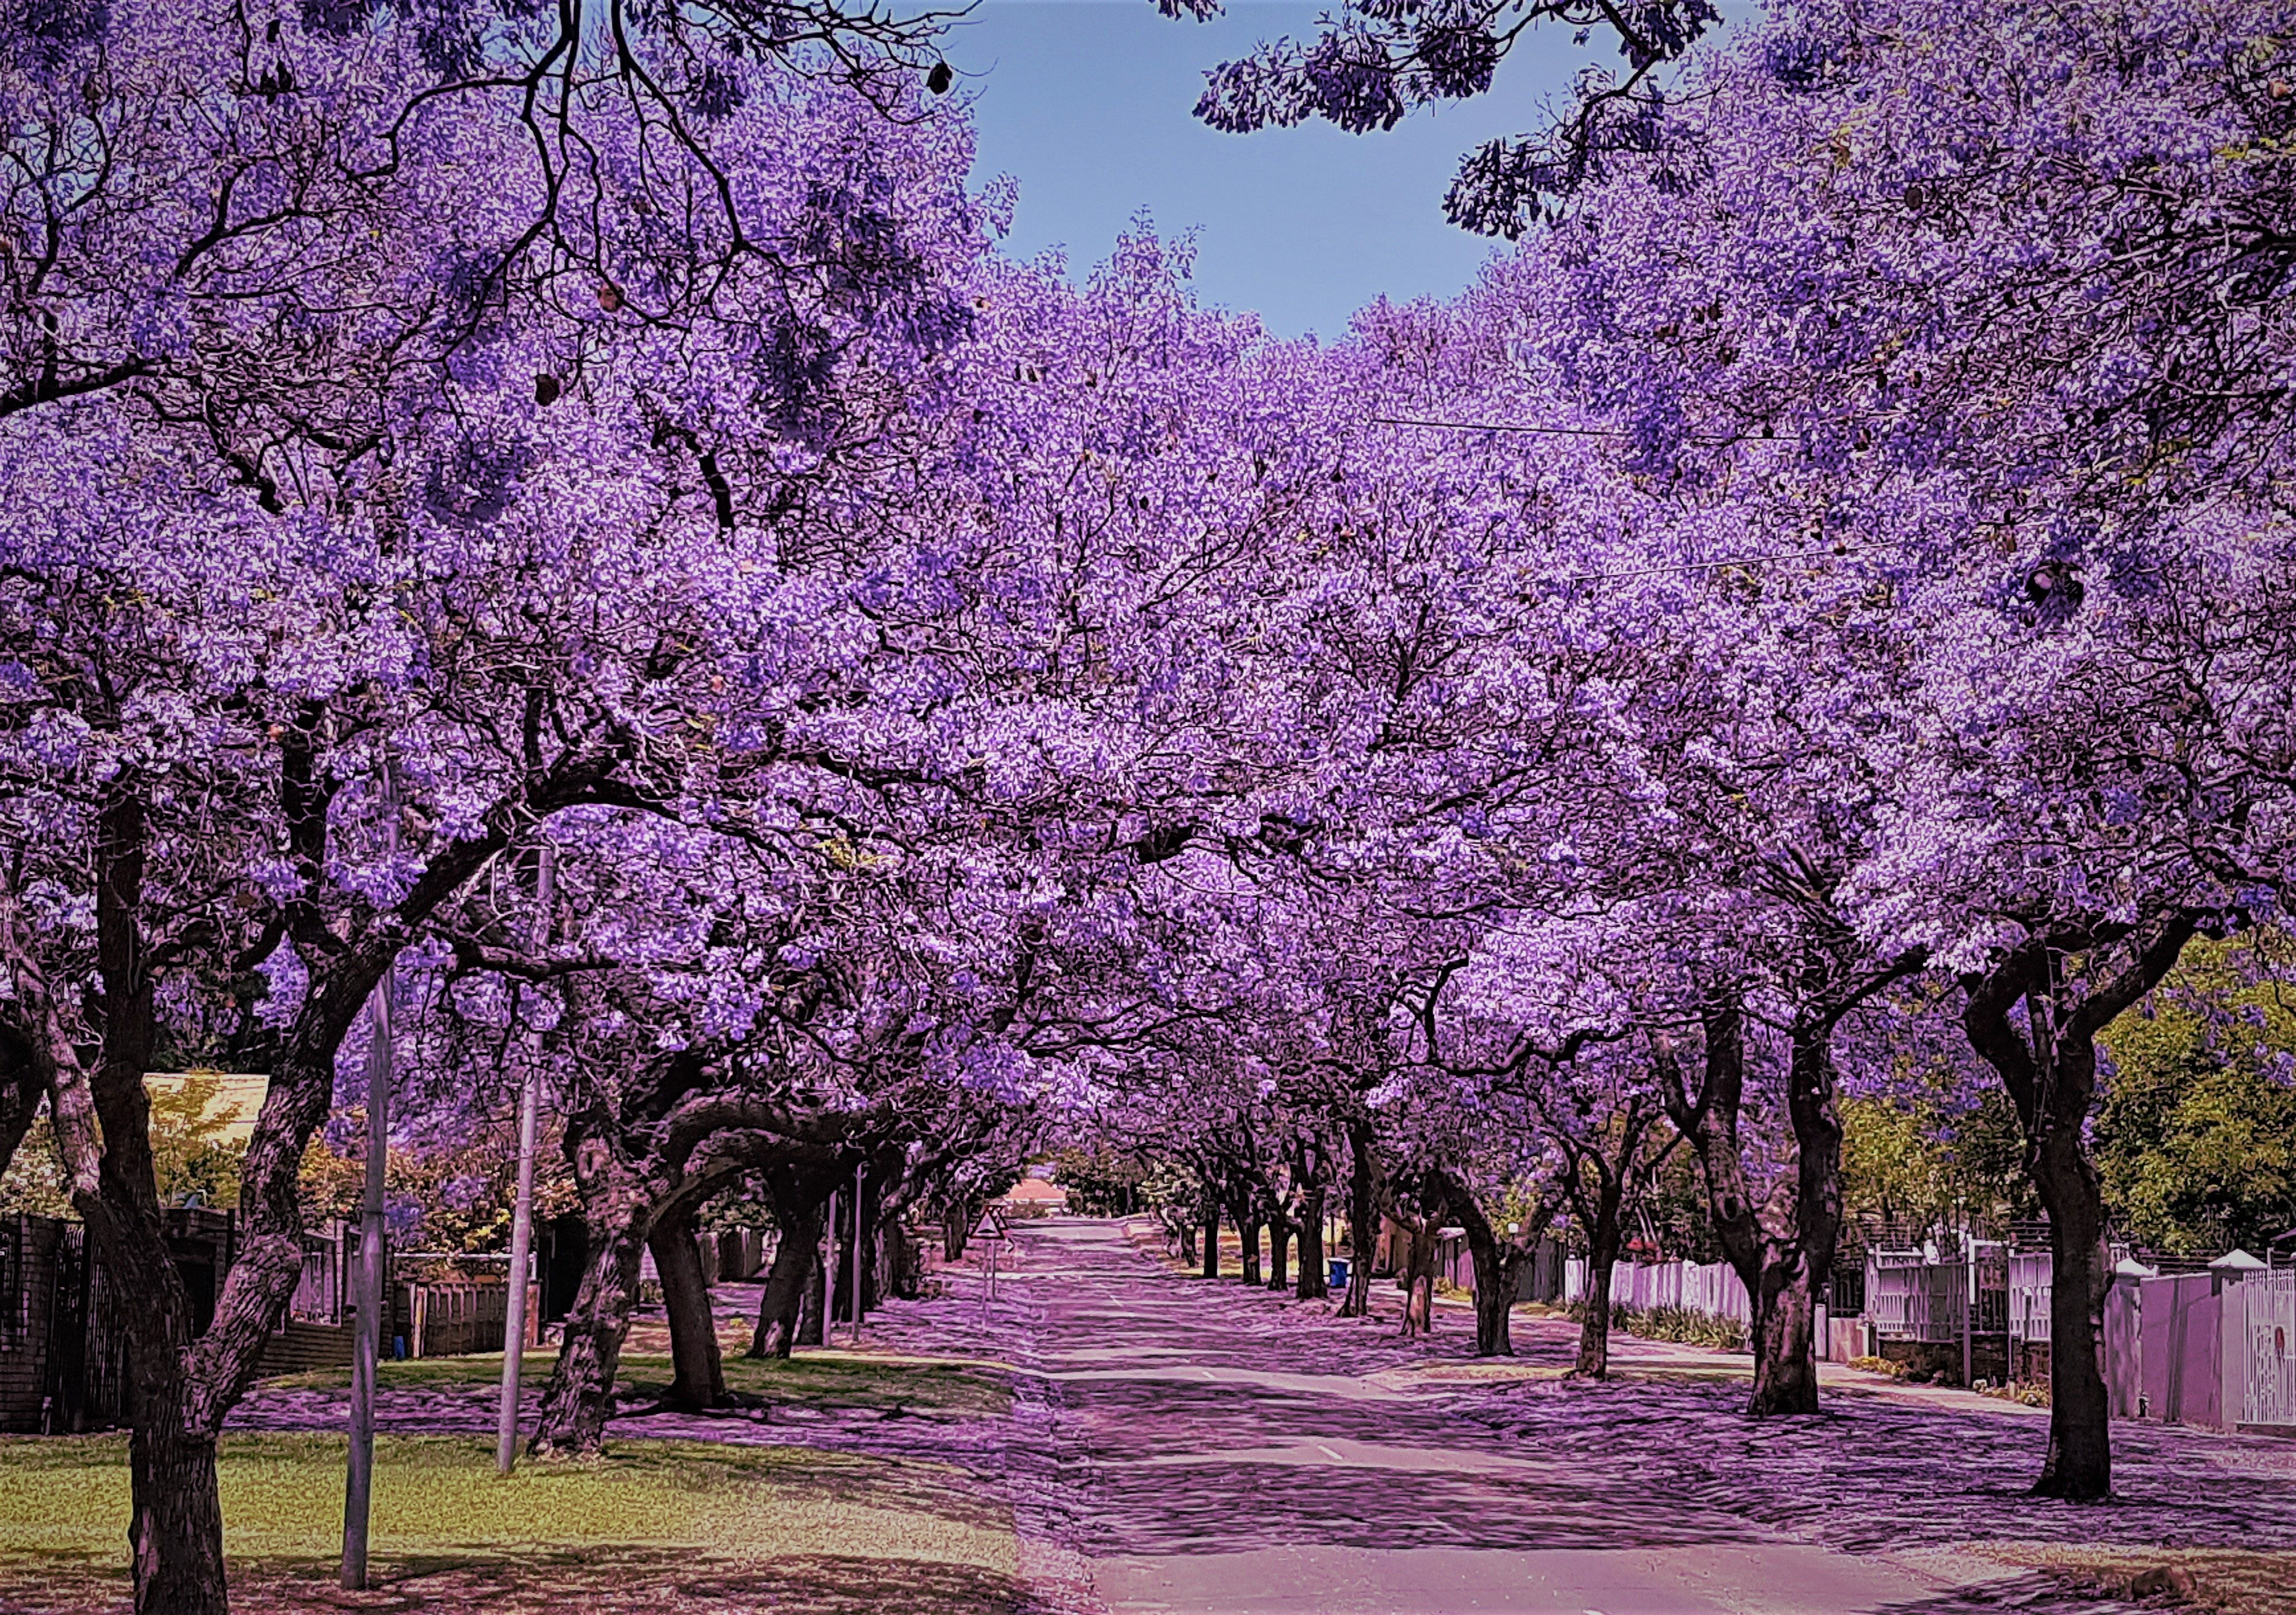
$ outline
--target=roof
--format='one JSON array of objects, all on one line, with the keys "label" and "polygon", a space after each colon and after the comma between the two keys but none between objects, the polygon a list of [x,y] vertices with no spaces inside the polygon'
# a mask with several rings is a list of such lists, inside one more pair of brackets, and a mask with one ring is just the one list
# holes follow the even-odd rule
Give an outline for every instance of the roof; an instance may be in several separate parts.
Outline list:
[{"label": "roof", "polygon": [[1001,1198],[1009,1202],[1054,1204],[1065,1205],[1068,1198],[1066,1190],[1058,1185],[1040,1179],[1025,1178]]},{"label": "roof", "polygon": [[268,1074],[193,1071],[145,1074],[146,1092],[153,1097],[181,1093],[189,1084],[214,1084],[214,1090],[203,1109],[202,1119],[223,1124],[210,1137],[218,1144],[243,1145],[250,1139],[268,1084]]}]

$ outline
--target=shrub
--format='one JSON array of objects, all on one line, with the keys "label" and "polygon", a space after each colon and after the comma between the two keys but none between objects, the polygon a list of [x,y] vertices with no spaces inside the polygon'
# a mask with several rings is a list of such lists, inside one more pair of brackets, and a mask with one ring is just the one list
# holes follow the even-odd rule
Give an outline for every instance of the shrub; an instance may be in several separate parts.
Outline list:
[{"label": "shrub", "polygon": [[[1611,1328],[1641,1338],[1695,1345],[1720,1350],[1735,1351],[1746,1349],[1749,1335],[1747,1325],[1735,1319],[1686,1308],[1667,1307],[1642,1309],[1614,1302],[1611,1310]],[[1573,1320],[1584,1322],[1585,1303],[1573,1301],[1565,1310]]]}]

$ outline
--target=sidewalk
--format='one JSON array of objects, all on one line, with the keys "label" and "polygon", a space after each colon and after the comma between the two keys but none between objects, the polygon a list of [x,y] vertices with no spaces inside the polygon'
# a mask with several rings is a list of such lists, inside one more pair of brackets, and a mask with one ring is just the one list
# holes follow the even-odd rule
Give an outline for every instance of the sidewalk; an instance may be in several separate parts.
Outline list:
[{"label": "sidewalk", "polygon": [[[1925,1578],[1939,1590],[1913,1607],[1927,1612],[1996,1605],[2092,1611],[2126,1607],[2132,1577],[2176,1568],[2195,1577],[2200,1606],[2247,1615],[2290,1615],[2296,1597],[2296,1447],[2267,1439],[2146,1424],[2115,1426],[2117,1501],[2099,1508],[2028,1496],[2045,1453],[2046,1411],[1950,1388],[1917,1386],[1835,1365],[1823,1368],[1824,1410],[1818,1416],[1751,1421],[1742,1412],[1746,1357],[1614,1333],[1612,1379],[1601,1382],[1567,1379],[1578,1328],[1562,1316],[1516,1314],[1513,1359],[1474,1359],[1472,1308],[1446,1302],[1429,1339],[1398,1339],[1402,1296],[1389,1284],[1374,1285],[1373,1318],[1339,1320],[1332,1302],[1304,1302],[1227,1280],[1209,1283],[1167,1259],[1152,1228],[1128,1231],[1145,1267],[1230,1318],[1236,1333],[1360,1365],[1367,1381],[1421,1404],[1437,1425],[1452,1421],[1500,1435],[1516,1450],[1570,1466],[1595,1494],[1631,1475],[1636,1496],[1707,1511]],[[1748,1611],[1786,1607],[1756,1601]]]},{"label": "sidewalk", "polygon": [[[1509,1327],[1515,1355],[1511,1358],[1472,1358],[1474,1316],[1472,1299],[1439,1294],[1435,1299],[1439,1338],[1456,1329],[1469,1343],[1468,1362],[1444,1361],[1418,1370],[1430,1379],[1446,1381],[1550,1378],[1567,1371],[1576,1354],[1581,1326],[1570,1318],[1528,1303],[1515,1307]],[[1681,1342],[1650,1340],[1613,1328],[1609,1351],[1614,1376],[1628,1380],[1663,1373],[1723,1379],[1751,1379],[1751,1356]],[[1949,1386],[1917,1383],[1827,1361],[1819,1365],[1821,1389],[1874,1394],[1939,1409],[2046,1420],[2048,1410]],[[1126,1236],[1144,1254],[1184,1277],[1200,1277],[1200,1270],[1165,1255],[1160,1229],[1144,1218],[1127,1219]],[[1378,1279],[1371,1286],[1372,1319],[1399,1332],[1403,1298],[1391,1279]],[[1271,1291],[1269,1299],[1336,1316],[1337,1300],[1300,1302]],[[1238,1265],[1224,1250],[1222,1280],[1242,1291]]]}]

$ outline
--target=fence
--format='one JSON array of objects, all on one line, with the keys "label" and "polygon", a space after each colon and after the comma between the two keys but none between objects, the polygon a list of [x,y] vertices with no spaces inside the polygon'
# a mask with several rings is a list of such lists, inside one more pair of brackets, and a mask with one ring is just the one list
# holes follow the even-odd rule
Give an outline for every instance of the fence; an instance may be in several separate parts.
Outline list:
[{"label": "fence", "polygon": [[[1644,1310],[1663,1307],[1685,1308],[1751,1324],[1751,1300],[1741,1279],[1726,1264],[1660,1263],[1613,1265],[1611,1291],[1613,1305]],[[1586,1292],[1586,1260],[1572,1257],[1563,1262],[1562,1299],[1567,1303],[1578,1300]]]},{"label": "fence", "polygon": [[[2019,1264],[2033,1258],[2009,1256],[1999,1245],[1972,1241],[1961,1256],[1938,1260],[1919,1250],[1869,1250],[1866,1260],[1865,1315],[1881,1338],[1936,1345],[1957,1345],[1972,1336],[1992,1340],[2012,1335],[2019,1305],[2016,1276]],[[2048,1258],[2042,1256],[2039,1279],[2042,1315],[2046,1322]]]},{"label": "fence", "polygon": [[1962,1327],[1958,1285],[1944,1282],[1941,1267],[1931,1263],[1923,1251],[1868,1251],[1865,1291],[1865,1316],[1882,1339],[1941,1344],[1959,1342]]},{"label": "fence", "polygon": [[290,1304],[290,1317],[308,1323],[339,1325],[344,1322],[348,1272],[357,1257],[357,1234],[340,1221],[333,1221],[319,1233],[306,1232],[302,1237],[302,1267]]},{"label": "fence", "polygon": [[2242,1424],[2281,1428],[2296,1427],[2296,1268],[2251,1274],[2234,1288],[2240,1302],[2242,1363],[2240,1421]]},{"label": "fence", "polygon": [[[754,1228],[734,1228],[717,1231],[697,1231],[695,1241],[705,1284],[753,1281],[762,1273],[771,1256],[772,1239],[767,1232]],[[659,1272],[650,1246],[642,1253],[640,1273],[641,1295],[659,1299]]]},{"label": "fence", "polygon": [[2008,1257],[2006,1280],[2007,1332],[2013,1342],[2046,1344],[2053,1338],[2051,1318],[2053,1258],[2048,1252],[2014,1252]]},{"label": "fence", "polygon": [[[409,1283],[399,1287],[396,1316],[406,1332],[403,1336],[409,1357],[424,1357],[502,1351],[505,1340],[508,1285],[503,1283]],[[527,1345],[538,1343],[539,1303],[530,1285],[527,1315]]]}]

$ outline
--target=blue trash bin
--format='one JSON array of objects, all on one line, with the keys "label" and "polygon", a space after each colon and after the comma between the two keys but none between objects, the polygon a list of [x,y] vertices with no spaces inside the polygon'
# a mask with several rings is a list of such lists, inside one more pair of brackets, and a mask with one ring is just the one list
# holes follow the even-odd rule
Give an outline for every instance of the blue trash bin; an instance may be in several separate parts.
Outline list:
[{"label": "blue trash bin", "polygon": [[1329,1288],[1334,1291],[1343,1291],[1348,1286],[1349,1269],[1348,1258],[1335,1257],[1329,1258]]}]

